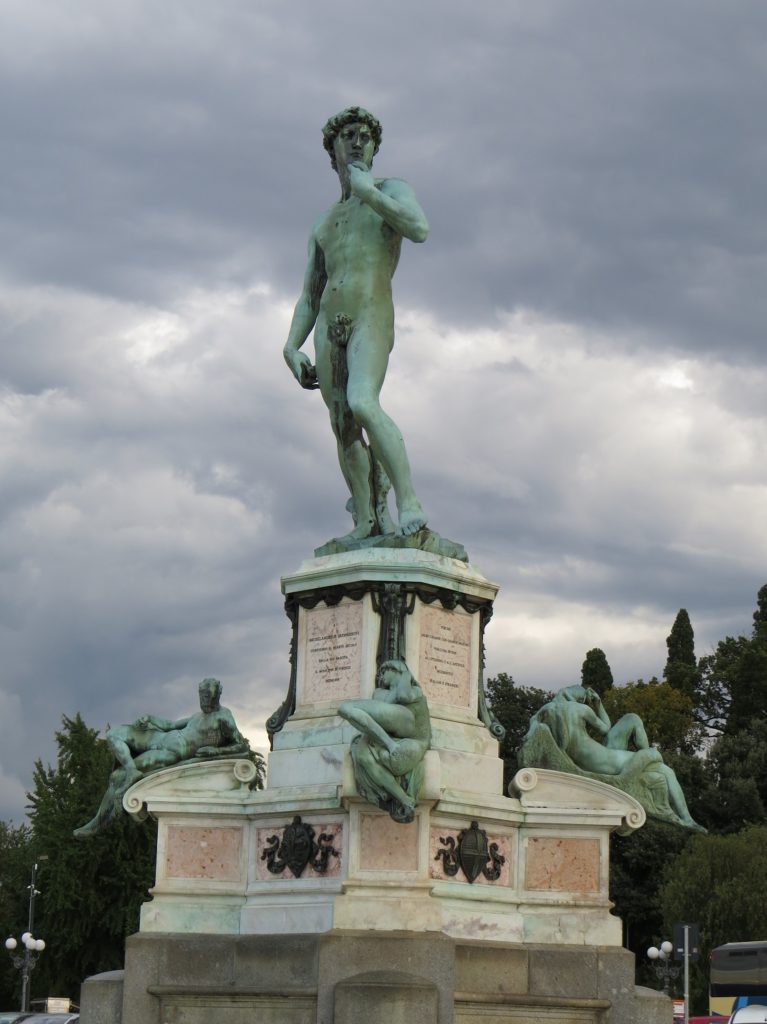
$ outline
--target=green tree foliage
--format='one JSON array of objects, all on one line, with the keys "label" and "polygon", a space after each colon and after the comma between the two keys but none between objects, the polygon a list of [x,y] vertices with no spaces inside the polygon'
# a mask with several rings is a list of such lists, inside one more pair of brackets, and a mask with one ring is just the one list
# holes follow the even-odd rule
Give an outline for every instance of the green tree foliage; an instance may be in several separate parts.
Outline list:
[{"label": "green tree foliage", "polygon": [[713,654],[702,657],[699,662],[700,674],[700,691],[696,706],[696,716],[700,722],[710,729],[721,731],[725,730],[731,704],[732,691],[737,688],[741,661],[750,641],[742,636],[735,638],[729,636],[719,642]]},{"label": "green tree foliage", "polygon": [[701,729],[694,717],[694,706],[692,697],[673,688],[669,683],[652,680],[646,683],[640,680],[607,691],[603,697],[603,703],[612,721],[616,722],[622,715],[633,712],[642,719],[650,741],[658,746],[664,755],[675,752],[692,753],[699,743]]},{"label": "green tree foliage", "polygon": [[[612,722],[631,711],[643,719],[650,741],[658,745],[667,764],[676,772],[693,817],[710,830],[710,836],[694,836],[679,828],[650,820],[637,834],[611,837],[610,893],[618,915],[624,920],[626,945],[636,953],[638,982],[658,986],[645,957],[646,948],[669,936],[676,921],[700,921],[705,952],[693,976],[696,1010],[705,1010],[708,983],[707,956],[709,949],[724,942],[762,938],[767,908],[767,890],[764,883],[767,863],[767,584],[759,590],[751,636],[726,637],[696,667],[692,626],[686,611],[681,608],[667,640],[668,654],[664,680],[637,681],[621,686],[600,686],[590,674],[603,655],[597,648],[589,652],[582,671],[583,683],[599,691]],[[528,726],[530,715],[552,696],[544,691],[516,686],[510,676],[501,673],[487,684],[492,709],[509,731],[503,750],[507,779],[516,769],[516,751]],[[722,733],[705,752],[703,736],[713,728]]]},{"label": "green tree foliage", "polygon": [[668,657],[664,671],[664,679],[673,688],[693,698],[698,686],[698,669],[694,646],[694,633],[687,610],[683,608],[678,612],[667,640]]},{"label": "green tree foliage", "polygon": [[517,752],[527,731],[532,714],[552,698],[553,693],[533,687],[517,686],[511,676],[502,672],[486,681],[486,691],[488,702],[494,714],[506,729],[506,734],[499,751],[504,761],[504,792],[506,792],[509,782],[518,769]]},{"label": "green tree foliage", "polygon": [[685,849],[669,860],[659,897],[663,912],[664,934],[669,934],[675,922],[694,921],[700,925],[701,959],[691,968],[691,989],[695,1011],[702,1014],[707,1003],[708,983],[708,960],[711,949],[726,942],[745,941],[762,938],[767,911],[767,889],[763,881],[767,875],[767,827],[757,826],[729,836],[693,836]]},{"label": "green tree foliage", "polygon": [[698,718],[712,728],[734,735],[749,727],[752,720],[767,718],[767,648],[760,639],[751,639],[741,636],[736,638],[728,637],[719,642],[714,654],[701,659],[701,697],[698,703]]},{"label": "green tree foliage", "polygon": [[767,647],[767,583],[759,589],[757,596],[757,607],[753,615],[753,631],[752,635],[754,640]]},{"label": "green tree foliage", "polygon": [[[28,920],[28,886],[30,882],[33,856],[31,830],[25,825],[15,826],[11,823],[0,822],[0,940],[4,941],[6,937],[12,936],[18,939],[27,928]],[[0,1008],[19,1006],[20,990],[20,974],[12,965],[10,958],[3,956],[0,969]]]},{"label": "green tree foliage", "polygon": [[767,824],[767,720],[753,720],[749,727],[736,734],[725,734],[714,742],[705,761],[705,770],[700,801],[705,807],[704,822],[710,830],[725,834],[736,832],[751,824]]},{"label": "green tree foliage", "polygon": [[728,637],[719,642],[713,654],[700,660],[700,693],[695,713],[701,722],[713,729],[735,735],[750,727],[751,721],[767,719],[767,584],[758,591],[757,608],[753,615],[752,636]]},{"label": "green tree foliage", "polygon": [[613,676],[604,651],[599,648],[593,648],[587,652],[581,671],[582,685],[587,688],[591,688],[601,696],[609,689],[613,687]]},{"label": "green tree foliage", "polygon": [[736,735],[749,727],[753,720],[767,721],[767,649],[757,641],[752,640],[748,644],[740,660],[735,684],[732,688],[730,704],[725,730],[729,735]]},{"label": "green tree foliage", "polygon": [[38,877],[39,898],[36,930],[48,944],[33,977],[33,996],[53,993],[77,998],[81,981],[90,974],[122,967],[125,937],[138,929],[139,909],[154,878],[156,827],[150,821],[139,827],[125,815],[114,827],[86,840],[75,840],[72,830],[91,818],[101,798],[113,763],[109,747],[78,715],[74,718],[63,717],[63,729],[57,733],[58,755],[55,769],[36,761],[30,814],[36,852],[48,854],[48,859],[40,863]]}]

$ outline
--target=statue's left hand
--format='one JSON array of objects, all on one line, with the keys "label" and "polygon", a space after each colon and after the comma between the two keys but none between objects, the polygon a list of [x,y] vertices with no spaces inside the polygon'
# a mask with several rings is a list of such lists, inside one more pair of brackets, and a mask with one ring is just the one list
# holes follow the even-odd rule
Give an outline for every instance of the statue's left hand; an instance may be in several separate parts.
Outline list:
[{"label": "statue's left hand", "polygon": [[219,748],[212,746],[204,746],[197,749],[195,756],[202,757],[209,757],[216,756],[219,752]]},{"label": "statue's left hand", "polygon": [[364,200],[369,195],[375,191],[375,180],[370,170],[363,164],[359,162],[353,162],[348,165],[349,172],[351,192],[359,198]]}]

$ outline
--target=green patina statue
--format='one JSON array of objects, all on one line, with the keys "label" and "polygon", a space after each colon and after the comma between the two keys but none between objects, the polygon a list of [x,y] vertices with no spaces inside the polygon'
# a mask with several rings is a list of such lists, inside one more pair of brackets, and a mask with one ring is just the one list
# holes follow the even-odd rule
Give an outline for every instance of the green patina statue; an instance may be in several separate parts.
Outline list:
[{"label": "green patina statue", "polygon": [[249,742],[239,732],[230,710],[220,705],[221,681],[208,678],[199,683],[200,711],[190,717],[172,721],[152,715],[143,715],[132,724],[107,730],[106,739],[116,758],[118,764],[111,774],[106,792],[93,819],[73,832],[76,837],[84,838],[94,834],[114,821],[121,813],[123,796],[132,785],[147,774],[180,762],[250,754]]},{"label": "green patina statue", "polygon": [[699,832],[705,831],[690,815],[683,792],[673,770],[666,764],[657,748],[650,746],[642,720],[635,714],[626,714],[613,725],[597,693],[592,689],[576,685],[562,689],[532,716],[529,728],[519,752],[520,767],[540,767],[588,777],[615,786],[637,799],[649,816]]},{"label": "green patina statue", "polygon": [[[403,238],[422,243],[428,235],[428,223],[411,187],[399,178],[375,178],[370,170],[381,141],[381,124],[369,111],[355,105],[330,118],[323,129],[324,144],[341,184],[341,199],[317,219],[310,233],[308,262],[302,293],[296,306],[283,356],[298,382],[306,389],[319,389],[329,412],[342,473],[352,497],[347,505],[355,523],[351,532],[316,550],[319,555],[376,544],[383,537],[390,546],[413,546],[465,559],[463,548],[426,529],[427,518],[413,487],[409,462],[401,432],[381,407],[379,398],[394,341],[394,314],[391,281],[398,262]],[[300,349],[313,329],[316,365]],[[393,524],[386,499],[392,486],[398,511],[398,526]]]},{"label": "green patina statue", "polygon": [[392,660],[382,663],[378,671],[376,688],[372,699],[348,700],[339,705],[338,714],[361,731],[352,741],[351,752],[357,789],[365,799],[389,813],[393,820],[405,823],[413,821],[418,797],[424,779],[424,758],[431,741],[431,727],[426,697],[403,660]]}]

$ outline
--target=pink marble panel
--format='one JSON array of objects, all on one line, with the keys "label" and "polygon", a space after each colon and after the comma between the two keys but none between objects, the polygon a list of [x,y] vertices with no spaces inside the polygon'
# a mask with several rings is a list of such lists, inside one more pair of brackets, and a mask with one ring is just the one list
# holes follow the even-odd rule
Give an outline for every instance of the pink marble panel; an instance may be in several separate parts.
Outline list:
[{"label": "pink marble panel", "polygon": [[526,887],[531,890],[547,890],[581,892],[599,892],[600,866],[599,840],[586,838],[535,837],[528,840],[526,862]]},{"label": "pink marble panel", "polygon": [[[343,825],[339,823],[332,824],[309,822],[315,833],[315,843],[323,834],[330,837],[329,843],[323,843],[323,846],[331,846],[338,854],[330,854],[327,861],[327,870],[321,873],[315,870],[309,861],[299,877],[302,879],[336,877],[340,875],[342,866]],[[274,845],[269,840],[275,835],[281,840],[284,828],[272,826],[267,828],[257,828],[256,833],[256,878],[261,880],[289,879],[295,877],[287,866],[278,874],[269,871],[264,853]]]},{"label": "pink marble panel", "polygon": [[446,610],[439,606],[422,605],[420,612],[421,637],[418,679],[429,700],[440,703],[461,707],[468,707],[470,703],[472,618],[462,612]]},{"label": "pink marble panel", "polygon": [[365,870],[398,871],[418,871],[418,827],[417,822],[406,824],[395,822],[389,816],[360,814],[360,869]]},{"label": "pink marble panel", "polygon": [[[463,882],[469,884],[466,876],[459,866],[457,874],[449,876],[444,869],[444,858],[439,855],[440,851],[449,851],[449,845],[441,842],[441,838],[453,837],[456,851],[460,831],[451,831],[437,826],[430,829],[430,877],[436,879]],[[497,853],[505,858],[501,868],[500,877],[496,880],[489,880],[482,874],[471,884],[478,885],[509,886],[511,876],[511,844],[508,836],[497,836],[487,833],[488,846],[492,843],[497,844]],[[492,862],[488,862],[488,866],[492,866]]]},{"label": "pink marble panel", "polygon": [[167,831],[165,873],[167,878],[196,878],[220,881],[237,881],[240,877],[240,860],[242,844],[242,829],[238,827],[202,827],[169,825]]},{"label": "pink marble panel", "polygon": [[332,607],[302,610],[306,623],[305,669],[303,691],[299,696],[302,704],[330,700],[338,701],[359,696],[362,664],[362,601]]}]

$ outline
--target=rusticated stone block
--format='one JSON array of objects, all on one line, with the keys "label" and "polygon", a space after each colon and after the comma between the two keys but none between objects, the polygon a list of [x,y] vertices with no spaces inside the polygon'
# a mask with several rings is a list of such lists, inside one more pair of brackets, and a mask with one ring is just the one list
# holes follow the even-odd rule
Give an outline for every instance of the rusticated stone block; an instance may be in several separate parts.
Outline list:
[{"label": "rusticated stone block", "polygon": [[198,934],[181,937],[163,947],[162,952],[165,973],[174,980],[174,984],[196,986],[203,979],[216,978],[219,986],[232,985],[234,977],[234,955],[235,945],[230,936],[223,936]]},{"label": "rusticated stone block", "polygon": [[[411,986],[425,985],[438,995],[438,1017],[423,1016],[425,1023],[452,1024],[453,1015],[454,963],[454,946],[451,940],[437,933],[418,935],[403,933],[350,932],[343,934],[322,936],[319,963],[318,1020],[328,1024],[334,1023],[335,1002],[346,983],[357,985],[370,980],[372,967],[385,966],[387,973],[398,979],[396,989],[402,988],[401,982],[409,978]],[[386,999],[382,975],[378,973],[377,988],[369,987],[366,996],[368,1006],[375,998]],[[429,1008],[431,997],[419,989],[406,996],[403,1005],[408,1005],[407,1000],[421,1000],[424,1007]],[[361,1014],[344,1018],[344,1024],[370,1024],[371,1018]],[[416,1014],[406,1018],[409,1024],[421,1021],[422,1017]],[[344,1013],[350,1004],[345,993],[341,996]]]},{"label": "rusticated stone block", "polygon": [[299,989],[304,990],[317,986],[319,939],[316,935],[279,936],[279,943],[271,936],[244,936],[237,939],[235,961],[235,986],[283,992]]},{"label": "rusticated stone block", "polygon": [[530,947],[529,952],[529,993],[536,995],[555,997],[596,998],[598,993],[597,970],[597,952],[592,948],[560,948]]},{"label": "rusticated stone block", "polygon": [[335,991],[333,1024],[415,1024],[439,1024],[439,995],[435,984],[401,972],[372,972],[338,982]]},{"label": "rusticated stone block", "polygon": [[495,947],[483,945],[458,944],[456,948],[455,973],[455,992],[468,993],[483,993],[522,994],[528,992],[528,955],[526,950],[522,948]]},{"label": "rusticated stone block", "polygon": [[80,1019],[87,1024],[121,1024],[123,994],[124,970],[100,973],[87,978],[81,987],[80,1002]]}]

